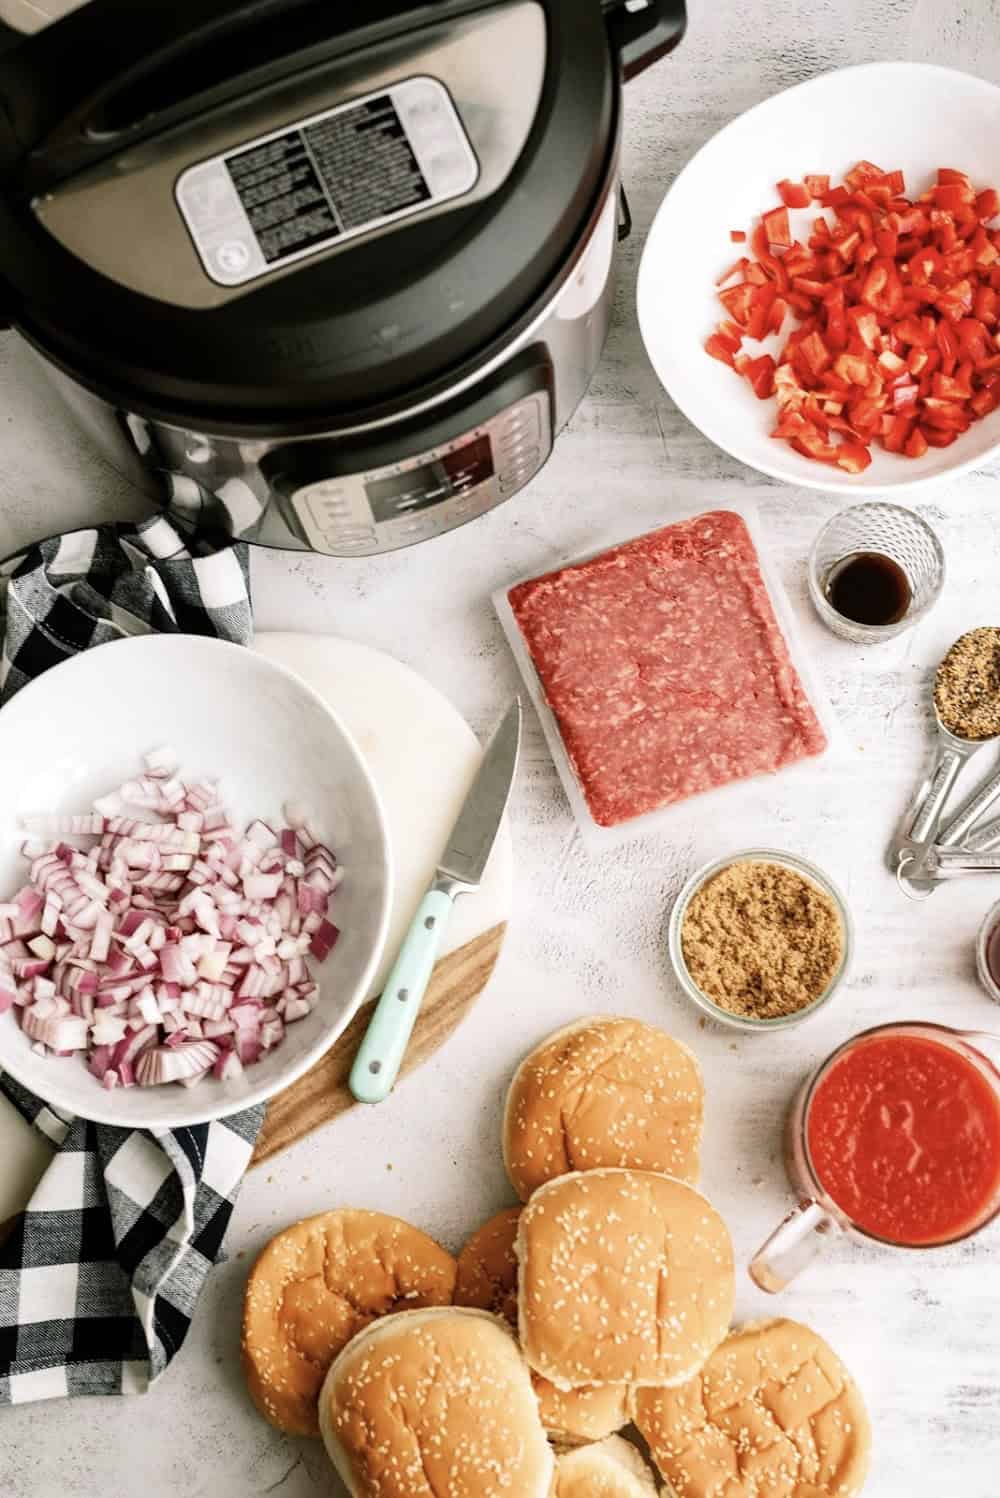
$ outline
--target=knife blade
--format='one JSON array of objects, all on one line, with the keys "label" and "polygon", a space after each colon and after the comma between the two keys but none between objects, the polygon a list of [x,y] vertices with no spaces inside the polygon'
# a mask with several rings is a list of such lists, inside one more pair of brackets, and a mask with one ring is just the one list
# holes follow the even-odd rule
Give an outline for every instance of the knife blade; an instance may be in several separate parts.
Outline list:
[{"label": "knife blade", "polygon": [[434,881],[421,902],[386,984],[354,1061],[349,1080],[350,1091],[358,1101],[373,1104],[385,1100],[396,1081],[426,988],[431,976],[455,896],[478,888],[494,845],[513,786],[519,758],[522,715],[520,700],[516,698],[490,741],[439,862]]},{"label": "knife blade", "polygon": [[474,888],[479,885],[499,829],[516,775],[520,746],[522,719],[521,699],[515,698],[489,744],[438,865],[438,878]]}]

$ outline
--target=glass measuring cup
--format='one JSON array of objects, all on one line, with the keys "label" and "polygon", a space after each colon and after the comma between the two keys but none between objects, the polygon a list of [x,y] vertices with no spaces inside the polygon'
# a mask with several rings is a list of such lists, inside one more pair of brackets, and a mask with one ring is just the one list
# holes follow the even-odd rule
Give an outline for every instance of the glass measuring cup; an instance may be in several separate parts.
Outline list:
[{"label": "glass measuring cup", "polygon": [[773,1294],[781,1290],[839,1234],[909,1252],[933,1248],[974,1236],[1000,1213],[1000,1170],[995,1188],[960,1229],[929,1242],[909,1243],[882,1236],[860,1225],[832,1198],[819,1176],[809,1145],[810,1113],[819,1089],[839,1060],[866,1043],[880,1037],[905,1036],[937,1042],[971,1065],[986,1082],[1000,1111],[1000,1036],[979,1032],[963,1032],[938,1024],[912,1021],[880,1026],[854,1036],[830,1055],[802,1084],[792,1101],[785,1125],[785,1163],[789,1179],[799,1198],[797,1207],[789,1214],[755,1254],[749,1266],[750,1275],[758,1287]]}]

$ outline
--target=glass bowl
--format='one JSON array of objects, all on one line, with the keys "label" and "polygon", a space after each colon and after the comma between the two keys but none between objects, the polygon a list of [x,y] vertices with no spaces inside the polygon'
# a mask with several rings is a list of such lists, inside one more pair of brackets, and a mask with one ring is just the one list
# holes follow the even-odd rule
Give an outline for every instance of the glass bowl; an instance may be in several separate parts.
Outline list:
[{"label": "glass bowl", "polygon": [[1000,988],[993,976],[988,959],[990,940],[1000,921],[1000,902],[996,902],[988,911],[982,923],[977,937],[976,950],[977,973],[984,990],[995,1003],[1000,1003]]},{"label": "glass bowl", "polygon": [[[821,620],[836,635],[857,644],[874,644],[893,638],[919,623],[939,599],[945,580],[945,556],[937,536],[920,516],[901,506],[884,502],[870,502],[851,507],[836,514],[818,534],[808,561],[808,583],[811,600]],[[897,564],[906,576],[912,597],[902,618],[885,625],[861,624],[845,617],[833,607],[826,593],[840,564],[849,557],[866,553],[881,554]]]},{"label": "glass bowl", "polygon": [[[791,1027],[813,1016],[830,1001],[846,977],[853,957],[854,945],[853,923],[846,901],[837,886],[815,865],[793,854],[773,849],[755,848],[738,852],[717,860],[700,869],[684,885],[672,909],[668,930],[668,952],[673,970],[687,997],[706,1015],[724,1025],[746,1031],[770,1031]],[[735,1014],[719,1006],[696,985],[687,968],[682,949],[681,934],[687,909],[695,893],[711,878],[734,864],[747,861],[774,863],[794,871],[813,883],[835,903],[841,919],[844,939],[841,962],[827,987],[815,1000],[794,1013],[773,1018],[756,1019]]]}]

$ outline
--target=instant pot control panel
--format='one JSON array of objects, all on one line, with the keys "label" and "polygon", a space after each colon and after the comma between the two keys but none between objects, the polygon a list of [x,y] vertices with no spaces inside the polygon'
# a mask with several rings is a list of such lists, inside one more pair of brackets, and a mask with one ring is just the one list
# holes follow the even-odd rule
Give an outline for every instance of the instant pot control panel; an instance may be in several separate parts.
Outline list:
[{"label": "instant pot control panel", "polygon": [[422,426],[411,418],[405,431],[388,431],[361,444],[356,438],[309,440],[288,444],[268,456],[262,465],[290,527],[310,549],[334,555],[361,556],[405,547],[455,528],[495,507],[521,489],[541,469],[552,448],[551,364],[538,353],[506,370],[490,388],[464,403],[451,418],[426,419]]}]

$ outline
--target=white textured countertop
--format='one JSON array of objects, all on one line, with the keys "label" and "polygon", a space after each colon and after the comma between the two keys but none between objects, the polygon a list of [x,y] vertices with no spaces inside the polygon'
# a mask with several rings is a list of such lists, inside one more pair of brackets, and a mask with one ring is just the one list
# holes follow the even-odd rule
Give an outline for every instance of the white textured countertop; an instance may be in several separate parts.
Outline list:
[{"label": "white textured countertop", "polygon": [[[670,518],[672,505],[745,498],[759,503],[766,540],[850,745],[851,756],[803,781],[750,788],[720,816],[697,804],[679,812],[662,835],[598,859],[584,853],[532,715],[514,814],[515,902],[509,937],[492,987],[454,1039],[383,1106],[349,1115],[248,1178],[229,1236],[230,1261],[213,1275],[186,1347],[146,1399],[47,1403],[0,1411],[0,1489],[7,1498],[169,1498],[297,1498],[339,1492],[318,1444],[284,1439],[256,1418],[243,1392],[236,1355],[241,1292],[249,1259],[280,1224],[338,1203],[370,1206],[405,1215],[453,1246],[508,1198],[497,1141],[502,1090],[519,1055],[549,1030],[589,1011],[629,1012],[664,1024],[695,1047],[706,1072],[708,1099],[704,1184],[735,1235],[740,1314],[785,1312],[812,1322],[847,1360],[866,1390],[876,1432],[870,1498],[996,1498],[1000,1488],[1000,1228],[953,1250],[894,1255],[841,1242],[778,1301],[756,1293],[743,1271],[747,1257],[790,1201],[779,1158],[782,1110],[801,1074],[853,1031],[881,1021],[914,1017],[1000,1030],[1000,1016],[976,987],[973,934],[1000,881],[953,883],[921,908],[903,901],[882,864],[883,847],[919,771],[928,743],[930,669],[958,632],[995,619],[1000,539],[1000,464],[941,489],[918,506],[945,542],[950,572],[945,598],[921,630],[869,653],[834,641],[808,612],[803,556],[834,500],[765,482],[715,450],[677,414],[647,366],[633,312],[634,273],[644,233],[668,180],[716,127],[777,89],[834,66],[896,56],[963,66],[1000,82],[1000,13],[994,0],[945,5],[938,0],[756,0],[722,7],[697,0],[684,49],[629,88],[624,170],[637,230],[626,247],[615,327],[592,392],[534,485],[500,510],[428,546],[363,563],[258,551],[253,558],[258,626],[340,633],[396,654],[439,686],[482,732],[516,686],[513,666],[487,599],[497,585],[583,548],[597,531],[640,531]],[[663,940],[670,901],[689,871],[709,858],[752,843],[782,846],[816,859],[847,889],[857,924],[858,956],[849,988],[815,1021],[770,1040],[701,1028],[667,976]],[[59,527],[135,509],[120,481],[80,445],[42,381],[8,339],[0,341],[0,552]]]}]

